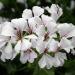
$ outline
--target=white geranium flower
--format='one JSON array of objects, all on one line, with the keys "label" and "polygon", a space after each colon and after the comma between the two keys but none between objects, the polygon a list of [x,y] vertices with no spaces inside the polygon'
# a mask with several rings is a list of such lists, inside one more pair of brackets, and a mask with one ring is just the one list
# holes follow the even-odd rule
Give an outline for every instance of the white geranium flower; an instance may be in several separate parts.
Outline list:
[{"label": "white geranium flower", "polygon": [[[28,19],[32,17],[32,16],[39,16],[43,14],[44,13],[44,9],[38,6],[34,6],[32,9],[32,11],[29,9],[25,9],[23,12],[22,17],[26,19]],[[33,15],[32,14],[33,12]]]},{"label": "white geranium flower", "polygon": [[55,55],[53,65],[54,67],[63,66],[64,62],[64,60],[67,60],[66,54],[65,53],[57,52]]},{"label": "white geranium flower", "polygon": [[[49,69],[53,67],[53,66],[55,67],[62,66],[64,64],[64,60],[66,60],[67,59],[66,54],[67,53],[60,52],[60,50],[64,50],[68,53],[69,53],[71,49],[71,53],[74,54],[75,54],[75,49],[74,51],[75,45],[75,26],[73,24],[69,23],[58,23],[56,22],[62,14],[63,12],[62,13],[62,8],[61,8],[57,5],[56,4],[52,4],[52,6],[50,8],[48,7],[45,8],[51,15],[52,16],[44,15],[44,9],[38,6],[35,6],[31,9],[33,10],[27,9],[26,9],[23,11],[22,18],[20,18],[12,19],[11,22],[6,22],[2,24],[0,24],[0,52],[2,53],[0,57],[1,60],[5,62],[7,60],[13,60],[19,52],[20,54],[20,59],[21,63],[24,63],[22,64],[29,62],[29,63],[33,63],[34,61],[37,57],[39,55],[42,55],[38,63],[40,67],[41,68],[45,68]],[[36,52],[38,52],[38,55],[37,54]]]},{"label": "white geranium flower", "polygon": [[46,52],[57,52],[59,46],[58,45],[59,43],[53,39],[47,40],[49,41],[44,41],[43,37],[41,38],[39,38],[36,42],[36,49],[40,54]]},{"label": "white geranium flower", "polygon": [[[25,19],[21,18],[19,19],[14,19],[11,21],[13,25],[14,28],[16,28],[15,31],[15,36],[12,38],[15,38],[17,43],[15,46],[15,51],[19,53],[21,51],[25,51],[30,48],[32,44],[31,43],[29,40],[31,39],[35,39],[34,38],[35,35],[33,34],[29,36],[30,35],[25,36],[22,34],[26,33],[23,31],[26,31],[27,27],[28,27],[27,22]],[[15,25],[15,26],[14,27],[14,25]],[[36,37],[35,36],[35,38],[36,38]]]},{"label": "white geranium flower", "polygon": [[33,63],[35,58],[37,58],[37,55],[33,50],[29,49],[27,51],[23,52],[21,52],[20,60],[22,64],[23,62],[23,64],[26,63],[28,60],[28,62]]},{"label": "white geranium flower", "polygon": [[71,39],[70,40],[67,38],[71,38],[75,36],[75,26],[72,25],[72,24],[62,23],[64,24],[59,24],[57,28],[58,28],[58,33],[59,33],[61,38],[60,43],[61,49],[67,50],[65,51],[69,53],[71,49],[75,48],[73,47]]},{"label": "white geranium flower", "polygon": [[14,59],[17,54],[16,53],[12,48],[12,46],[11,37],[14,36],[14,31],[13,27],[12,27],[10,22],[6,22],[2,24],[5,25],[1,27],[2,29],[1,28],[0,39],[0,51],[2,52],[1,56],[1,60],[5,61],[5,59]]},{"label": "white geranium flower", "polygon": [[51,55],[45,54],[44,54],[41,59],[40,59],[38,63],[40,67],[41,68],[45,68],[46,67],[48,69],[52,68],[53,64],[53,57],[49,56]]},{"label": "white geranium flower", "polygon": [[57,5],[56,4],[52,4],[50,8],[48,7],[44,8],[51,14],[51,16],[56,22],[59,18],[63,13],[62,8],[61,8]]}]

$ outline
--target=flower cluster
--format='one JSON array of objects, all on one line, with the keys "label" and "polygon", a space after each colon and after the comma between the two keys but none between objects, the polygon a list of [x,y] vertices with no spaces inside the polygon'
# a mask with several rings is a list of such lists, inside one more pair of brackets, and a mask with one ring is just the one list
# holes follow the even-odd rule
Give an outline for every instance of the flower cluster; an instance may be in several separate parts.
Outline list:
[{"label": "flower cluster", "polygon": [[[51,67],[55,67],[62,66],[64,64],[64,60],[68,60],[67,59],[66,53],[68,53],[70,52],[74,54],[75,52],[74,50],[75,46],[75,26],[73,24],[69,23],[58,23],[57,21],[61,16],[63,13],[62,8],[61,8],[57,5],[56,4],[52,4],[51,7],[48,7],[42,8],[38,6],[35,6],[31,9],[33,10],[27,9],[25,9],[22,14],[22,18],[20,18],[12,19],[11,22],[5,22],[1,24],[0,25],[0,50],[1,54],[0,59],[5,62],[7,60],[13,60],[19,53],[20,55],[20,59],[21,63],[26,64],[24,63],[30,62],[28,63],[33,63],[35,59],[39,59],[38,62],[40,68],[45,68],[50,69]],[[46,15],[46,11],[48,14],[50,15]]]}]

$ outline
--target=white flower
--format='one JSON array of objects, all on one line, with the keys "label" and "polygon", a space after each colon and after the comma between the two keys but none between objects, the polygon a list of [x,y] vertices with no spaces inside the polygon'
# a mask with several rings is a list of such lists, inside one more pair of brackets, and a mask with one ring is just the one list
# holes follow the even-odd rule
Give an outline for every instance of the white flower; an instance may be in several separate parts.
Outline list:
[{"label": "white flower", "polygon": [[53,65],[54,67],[63,66],[64,62],[64,60],[67,60],[66,54],[65,53],[57,52],[55,55]]},{"label": "white flower", "polygon": [[[38,56],[41,55],[41,57],[38,63],[40,67],[41,68],[45,68],[49,69],[53,67],[58,67],[63,65],[64,64],[64,60],[68,59],[67,58],[66,53],[64,53],[60,50],[65,50],[68,54],[71,51],[72,54],[75,54],[75,49],[74,51],[75,45],[75,26],[73,24],[69,23],[58,23],[56,22],[62,14],[63,13],[61,8],[57,5],[56,4],[52,4],[51,8],[47,7],[45,9],[44,9],[38,6],[35,6],[31,9],[33,10],[27,9],[26,9],[23,11],[22,18],[20,18],[12,19],[11,22],[6,22],[2,24],[0,24],[0,50],[1,54],[0,59],[5,62],[7,60],[13,60],[19,52],[20,56],[20,60],[22,64],[23,62],[23,64],[29,62],[29,63],[33,63],[36,58],[38,59]],[[52,16],[44,15],[44,10],[46,9],[51,15]]]},{"label": "white flower", "polygon": [[28,62],[33,63],[35,58],[37,58],[37,55],[33,50],[29,49],[25,52],[21,52],[20,61],[22,61],[20,62],[24,64],[25,63],[28,61]]},{"label": "white flower", "polygon": [[45,68],[46,67],[48,69],[52,68],[53,64],[53,57],[49,56],[51,55],[45,54],[44,54],[41,59],[40,59],[38,63],[40,67],[41,68]]},{"label": "white flower", "polygon": [[68,38],[70,38],[74,37],[75,35],[75,26],[71,25],[73,24],[62,23],[64,24],[59,24],[57,28],[58,28],[58,33],[60,34],[61,40],[60,38],[60,43],[61,49],[63,49],[67,52],[69,53],[71,49],[75,48],[74,47],[72,44],[71,38],[70,41]]},{"label": "white flower", "polygon": [[[32,11],[29,9],[25,9],[23,12],[22,17],[26,19],[27,19],[31,18],[34,14],[34,16],[39,16],[43,14],[44,13],[44,9],[38,6],[34,6],[32,9]],[[32,14],[33,11],[33,15]]]},{"label": "white flower", "polygon": [[59,18],[63,13],[62,8],[61,8],[57,5],[56,4],[52,4],[50,8],[48,7],[44,8],[51,14],[51,16],[56,22]]},{"label": "white flower", "polygon": [[30,48],[32,44],[31,45],[30,39],[34,39],[34,36],[36,39],[36,36],[34,34],[25,36],[22,34],[26,33],[23,31],[26,31],[27,27],[28,27],[27,22],[24,18],[19,18],[21,19],[14,19],[11,21],[13,25],[12,26],[17,29],[15,29],[15,35],[14,33],[15,36],[11,38],[15,38],[17,43],[16,43],[15,47],[15,51],[18,53],[21,51],[25,51]]},{"label": "white flower", "polygon": [[53,39],[49,39],[48,41],[44,41],[43,38],[44,37],[40,38],[36,41],[36,49],[40,54],[46,52],[56,52],[57,51],[59,46],[58,47],[58,42]]}]

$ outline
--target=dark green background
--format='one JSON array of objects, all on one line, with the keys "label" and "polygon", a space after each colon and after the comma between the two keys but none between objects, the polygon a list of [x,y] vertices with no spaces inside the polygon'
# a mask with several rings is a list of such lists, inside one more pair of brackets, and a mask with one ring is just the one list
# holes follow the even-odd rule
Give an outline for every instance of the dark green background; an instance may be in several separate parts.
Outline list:
[{"label": "dark green background", "polygon": [[[12,61],[10,61],[10,60],[5,63],[1,61],[0,62],[0,75],[75,75],[75,56],[71,54],[67,54],[68,58],[67,62],[66,60],[64,65],[63,67],[53,68],[49,70],[44,69],[40,69],[38,65],[37,64],[37,60],[32,64],[26,63],[28,64],[21,64],[19,61],[19,56],[18,56]],[[71,23],[75,24],[75,7],[72,9],[70,9],[71,3],[71,0],[27,0],[27,2],[25,3],[19,3],[15,0],[0,0],[4,5],[4,7],[1,11],[0,9],[0,16],[3,17],[9,18],[9,21],[14,18],[20,18],[22,13],[25,8],[30,8],[30,10],[33,6],[37,5],[43,7],[47,6],[51,6],[52,2],[53,3],[57,4],[63,8],[63,13],[62,17],[57,21],[64,23],[63,22]],[[11,8],[14,8],[15,10],[15,12],[12,11]],[[68,7],[69,9],[67,9]]]}]

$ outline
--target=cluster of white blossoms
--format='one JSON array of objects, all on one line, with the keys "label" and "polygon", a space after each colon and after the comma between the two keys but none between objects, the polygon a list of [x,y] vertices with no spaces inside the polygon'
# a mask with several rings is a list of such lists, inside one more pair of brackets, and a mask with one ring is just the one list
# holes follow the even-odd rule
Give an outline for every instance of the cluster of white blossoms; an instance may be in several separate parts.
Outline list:
[{"label": "cluster of white blossoms", "polygon": [[[39,64],[40,68],[45,68],[49,69],[53,67],[63,66],[62,65],[64,64],[64,60],[68,60],[67,59],[66,53],[70,53],[70,52],[74,54],[75,52],[74,50],[75,46],[75,26],[73,24],[69,23],[58,23],[57,21],[63,13],[62,8],[61,8],[57,5],[56,4],[52,4],[50,8],[48,7],[42,8],[38,6],[34,6],[31,11],[31,9],[25,9],[22,14],[22,18],[20,18],[12,19],[11,22],[5,22],[1,24],[0,25],[0,50],[1,54],[0,59],[5,62],[7,60],[13,60],[19,53],[20,55],[20,59],[21,63],[26,64],[24,63],[30,62],[28,63],[33,63],[35,59],[39,59],[38,62],[38,66]],[[50,15],[51,16],[46,15],[45,12],[45,11],[49,13]]]}]

